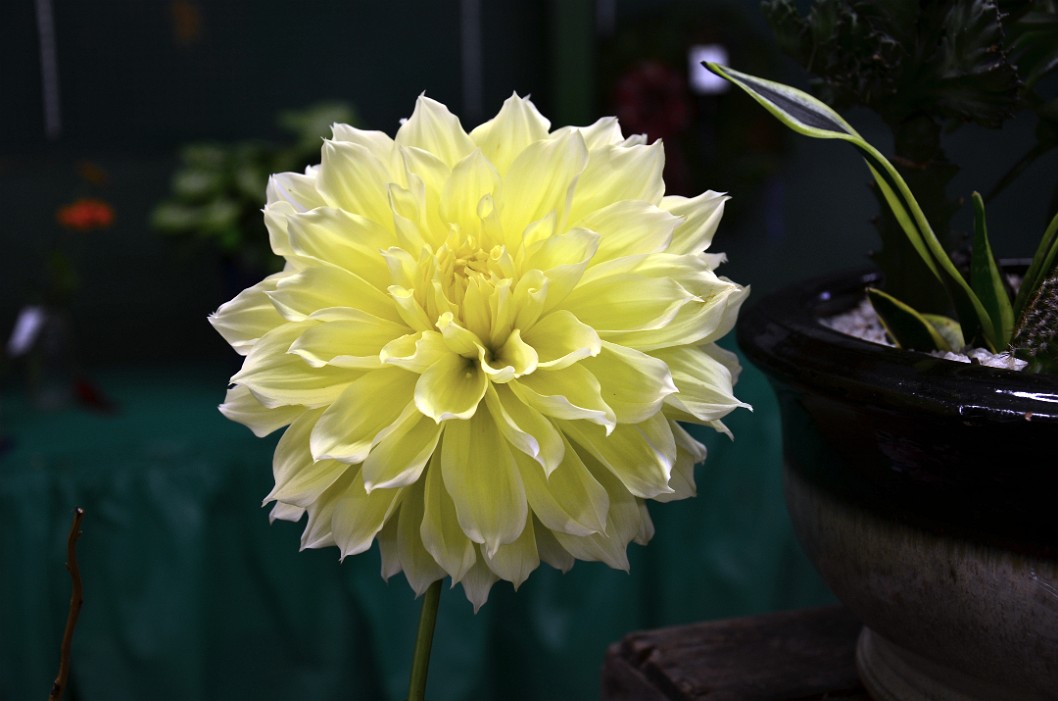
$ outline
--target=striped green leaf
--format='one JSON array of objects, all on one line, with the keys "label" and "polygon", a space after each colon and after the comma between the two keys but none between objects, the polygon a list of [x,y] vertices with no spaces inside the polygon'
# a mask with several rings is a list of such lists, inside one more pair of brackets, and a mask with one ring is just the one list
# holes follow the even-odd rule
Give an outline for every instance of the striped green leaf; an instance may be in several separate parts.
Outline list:
[{"label": "striped green leaf", "polygon": [[[867,296],[891,340],[899,348],[922,351],[948,351],[961,349],[961,335],[955,322],[942,317],[937,317],[934,322],[899,300],[888,294],[875,288],[869,288],[867,292]],[[956,327],[954,335],[952,326]]]}]

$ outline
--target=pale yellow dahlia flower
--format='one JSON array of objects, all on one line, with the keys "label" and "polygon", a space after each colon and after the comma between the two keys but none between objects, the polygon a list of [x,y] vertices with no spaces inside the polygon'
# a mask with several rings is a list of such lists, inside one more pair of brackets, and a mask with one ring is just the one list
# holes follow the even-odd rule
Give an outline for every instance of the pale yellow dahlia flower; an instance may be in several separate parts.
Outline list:
[{"label": "pale yellow dahlia flower", "polygon": [[626,546],[648,541],[654,530],[643,500],[676,500],[694,494],[693,467],[706,451],[678,422],[724,427],[718,420],[741,403],[731,394],[738,362],[713,342],[729,331],[747,290],[713,272],[723,255],[706,253],[727,197],[710,191],[694,198],[664,196],[662,144],[623,136],[615,118],[555,131],[529,100],[512,95],[496,117],[467,134],[444,105],[423,96],[394,137],[337,124],[323,145],[321,165],[271,178],[264,214],[274,252],[286,260],[285,269],[239,294],[210,317],[214,326],[245,359],[220,410],[261,436],[286,426],[274,456],[273,517],[295,521],[307,514],[302,547],[338,546],[343,558],[379,544],[385,578],[402,571],[417,594],[447,574],[478,608],[498,578],[519,585],[543,561],[566,571],[577,558],[627,569]]}]

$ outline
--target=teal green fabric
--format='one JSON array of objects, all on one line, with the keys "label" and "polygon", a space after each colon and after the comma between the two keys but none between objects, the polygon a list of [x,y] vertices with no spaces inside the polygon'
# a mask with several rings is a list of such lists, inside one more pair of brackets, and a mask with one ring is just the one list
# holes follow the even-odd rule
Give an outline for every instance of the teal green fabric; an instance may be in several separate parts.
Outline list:
[{"label": "teal green fabric", "polygon": [[[228,372],[224,368],[163,367],[98,373],[98,383],[119,407],[113,416],[72,408],[48,414],[31,410],[17,391],[7,390],[0,403],[1,431],[9,442],[0,463],[0,700],[44,698],[56,673],[71,583],[64,568],[66,539],[73,507],[87,510],[77,551],[84,582],[84,606],[74,639],[70,698],[80,701],[334,699],[398,700],[404,697],[419,605],[401,576],[384,583],[376,550],[339,563],[337,549],[298,552],[300,524],[270,523],[260,501],[271,487],[270,460],[276,437],[261,440],[216,413]],[[822,603],[832,600],[793,541],[781,497],[778,419],[769,389],[760,374],[748,368],[738,390],[757,409],[730,418],[736,441],[704,433],[711,455],[698,472],[699,497],[681,503],[651,505],[658,533],[649,547],[632,546],[630,574],[580,561],[565,575],[543,566],[516,593],[506,583],[495,586],[489,601],[476,616],[459,589],[443,593],[428,686],[431,701],[475,699],[596,699],[605,647],[633,630]]]}]

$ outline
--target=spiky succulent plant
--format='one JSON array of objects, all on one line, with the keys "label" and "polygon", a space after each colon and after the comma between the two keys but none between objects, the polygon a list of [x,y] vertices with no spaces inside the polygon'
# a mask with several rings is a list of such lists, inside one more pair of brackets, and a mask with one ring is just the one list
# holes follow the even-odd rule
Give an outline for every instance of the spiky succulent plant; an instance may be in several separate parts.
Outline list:
[{"label": "spiky succulent plant", "polygon": [[[891,162],[910,188],[945,250],[955,251],[966,237],[951,224],[964,199],[948,189],[960,167],[945,152],[944,137],[966,123],[994,129],[1019,113],[1030,113],[1036,120],[1035,143],[984,191],[988,203],[1035,159],[1058,146],[1058,99],[1053,82],[1058,64],[1058,0],[814,0],[807,4],[790,0],[763,0],[762,7],[780,47],[808,71],[811,92],[840,112],[857,105],[877,114],[893,136]],[[880,189],[875,189],[882,215],[875,219],[882,246],[871,256],[885,276],[886,290],[923,311],[946,313],[942,286],[933,280],[892,215]]]}]

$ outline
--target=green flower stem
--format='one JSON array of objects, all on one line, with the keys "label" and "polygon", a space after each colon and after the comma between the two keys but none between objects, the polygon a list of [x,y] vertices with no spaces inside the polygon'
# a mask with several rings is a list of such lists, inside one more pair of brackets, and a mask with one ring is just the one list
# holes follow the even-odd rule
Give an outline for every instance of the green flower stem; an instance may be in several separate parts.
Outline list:
[{"label": "green flower stem", "polygon": [[430,585],[423,598],[418,630],[412,664],[407,701],[425,701],[425,691],[430,657],[442,583],[443,579],[439,579]]}]

